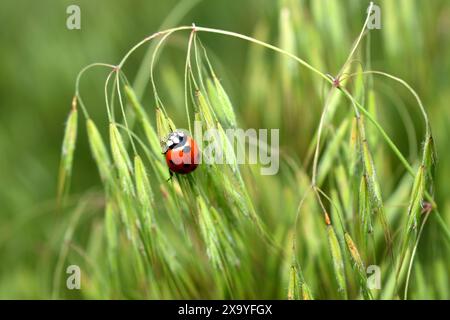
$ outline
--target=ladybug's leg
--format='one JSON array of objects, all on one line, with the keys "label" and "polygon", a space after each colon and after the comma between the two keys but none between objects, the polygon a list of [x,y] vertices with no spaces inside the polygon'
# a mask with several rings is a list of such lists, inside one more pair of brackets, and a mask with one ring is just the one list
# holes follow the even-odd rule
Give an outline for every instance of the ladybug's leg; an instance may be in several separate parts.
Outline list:
[{"label": "ladybug's leg", "polygon": [[172,180],[173,176],[173,172],[169,169],[169,173],[170,177],[166,180],[168,182]]}]

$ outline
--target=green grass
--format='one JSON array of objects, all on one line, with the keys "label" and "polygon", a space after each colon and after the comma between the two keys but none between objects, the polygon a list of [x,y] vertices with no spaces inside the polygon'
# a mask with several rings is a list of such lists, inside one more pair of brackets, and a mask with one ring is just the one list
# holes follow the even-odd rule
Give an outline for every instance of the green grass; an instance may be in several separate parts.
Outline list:
[{"label": "green grass", "polygon": [[[342,7],[329,3],[333,10],[312,2],[287,0],[267,5],[279,15],[257,21],[252,36],[198,25],[171,28],[195,2],[185,1],[175,9],[159,32],[145,38],[116,60],[119,64],[93,63],[82,69],[75,81],[75,90],[64,132],[56,197],[48,205],[32,209],[43,217],[37,226],[50,232],[36,268],[29,269],[35,260],[18,263],[9,249],[2,252],[6,266],[20,265],[14,276],[0,283],[0,297],[7,297],[12,288],[43,288],[39,297],[65,298],[174,299],[184,298],[294,299],[449,299],[448,261],[450,246],[445,170],[438,166],[435,148],[445,145],[445,128],[435,114],[438,91],[429,84],[413,80],[416,74],[404,65],[415,63],[420,76],[437,74],[418,52],[434,53],[432,43],[424,44],[409,37],[409,33],[420,35],[434,24],[417,18],[423,4],[380,2],[382,8],[403,9],[397,18],[383,10],[383,30],[367,30],[364,25],[365,5],[350,1]],[[216,128],[221,132],[220,140],[232,160],[236,154],[225,135],[225,128],[280,128],[280,172],[274,176],[261,176],[258,165],[203,164],[190,175],[177,175],[168,183],[168,172],[159,141],[175,128],[192,128],[194,120],[200,121],[203,129]],[[236,68],[227,56],[231,49],[213,50],[217,43],[245,46],[244,68]],[[82,290],[67,291],[65,268],[71,264],[79,265],[82,271]],[[368,287],[370,265],[380,266],[381,290]],[[14,220],[16,230],[32,230],[33,220]],[[81,187],[78,176],[84,169],[90,174],[88,186]],[[18,236],[16,231],[11,231],[15,238],[43,239],[33,234]],[[342,80],[337,88],[328,73]],[[437,3],[428,9],[435,15],[439,8]],[[409,26],[408,36],[402,37],[400,31]],[[89,77],[98,73],[95,86]],[[7,235],[1,243],[11,243]],[[36,280],[36,272],[46,275]],[[439,153],[446,160],[445,148]],[[16,298],[27,294],[11,293]]]}]

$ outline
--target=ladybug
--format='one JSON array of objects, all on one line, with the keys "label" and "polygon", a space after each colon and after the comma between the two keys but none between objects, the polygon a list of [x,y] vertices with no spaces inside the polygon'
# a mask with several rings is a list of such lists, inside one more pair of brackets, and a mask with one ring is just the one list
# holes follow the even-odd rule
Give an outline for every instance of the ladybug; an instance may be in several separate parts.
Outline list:
[{"label": "ladybug", "polygon": [[199,161],[199,152],[197,144],[192,137],[183,131],[177,130],[178,131],[171,132],[166,139],[163,145],[163,153],[165,156],[166,162],[169,168],[170,178],[173,176],[173,173],[184,174],[190,173],[197,168]]}]

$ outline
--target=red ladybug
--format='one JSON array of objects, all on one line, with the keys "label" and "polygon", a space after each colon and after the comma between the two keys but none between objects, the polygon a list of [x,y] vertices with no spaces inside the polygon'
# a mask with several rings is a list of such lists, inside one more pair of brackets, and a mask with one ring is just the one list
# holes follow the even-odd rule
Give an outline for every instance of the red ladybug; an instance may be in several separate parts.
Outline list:
[{"label": "red ladybug", "polygon": [[173,173],[186,174],[192,172],[197,168],[199,161],[199,151],[196,143],[192,137],[181,131],[177,130],[169,134],[163,146],[163,150],[171,177]]}]

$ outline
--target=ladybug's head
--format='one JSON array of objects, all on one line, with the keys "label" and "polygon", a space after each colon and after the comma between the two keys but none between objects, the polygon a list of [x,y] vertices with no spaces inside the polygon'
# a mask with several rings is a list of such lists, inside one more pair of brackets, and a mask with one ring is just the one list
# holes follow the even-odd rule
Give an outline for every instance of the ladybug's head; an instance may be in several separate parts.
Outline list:
[{"label": "ladybug's head", "polygon": [[186,142],[187,138],[187,134],[179,130],[172,132],[168,135],[163,143],[162,147],[163,149],[163,153],[166,153],[171,149],[177,148],[183,146]]}]

